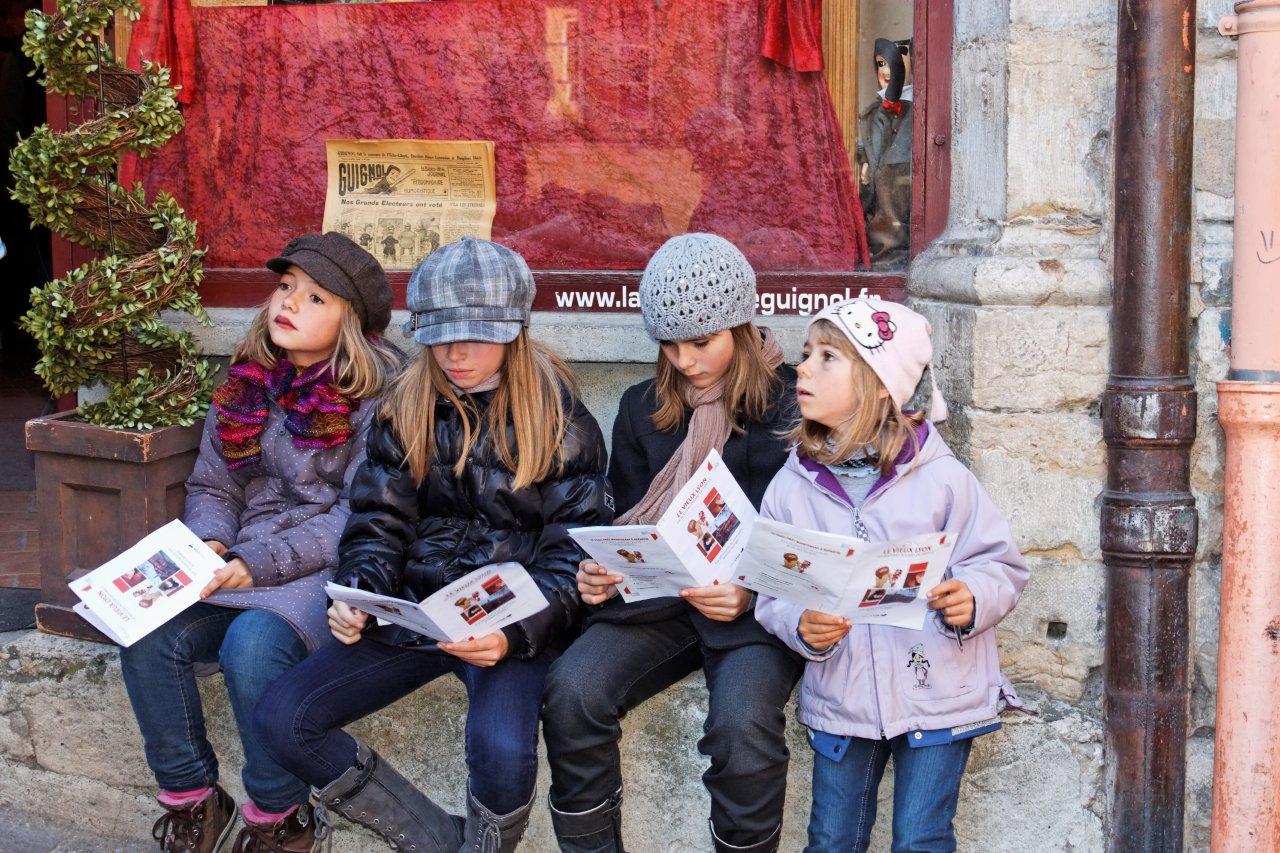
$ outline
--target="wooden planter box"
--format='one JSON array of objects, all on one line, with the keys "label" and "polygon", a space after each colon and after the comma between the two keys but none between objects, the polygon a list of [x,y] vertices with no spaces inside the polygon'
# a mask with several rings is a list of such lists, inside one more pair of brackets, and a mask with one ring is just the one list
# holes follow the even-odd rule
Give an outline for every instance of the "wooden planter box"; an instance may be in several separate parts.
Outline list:
[{"label": "wooden planter box", "polygon": [[96,568],[170,520],[181,516],[185,494],[184,485],[195,464],[202,426],[160,428],[146,432],[110,429],[75,421],[74,411],[29,420],[25,425],[26,447],[34,456],[41,543],[41,602],[36,608],[37,627],[52,634],[110,642],[70,610],[77,599],[67,586],[68,578]]}]

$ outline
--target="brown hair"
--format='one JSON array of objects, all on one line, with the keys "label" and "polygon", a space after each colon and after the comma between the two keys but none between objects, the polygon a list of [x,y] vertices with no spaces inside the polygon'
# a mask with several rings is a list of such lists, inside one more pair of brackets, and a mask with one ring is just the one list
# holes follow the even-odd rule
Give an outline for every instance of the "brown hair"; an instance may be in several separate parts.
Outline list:
[{"label": "brown hair", "polygon": [[898,456],[909,441],[918,451],[916,429],[926,418],[923,412],[904,413],[891,398],[880,379],[857,351],[853,343],[830,321],[823,319],[811,325],[813,342],[835,349],[848,357],[853,365],[853,388],[856,406],[851,417],[834,429],[802,417],[785,437],[804,455],[822,464],[830,464],[846,460],[864,448],[871,448],[882,476],[891,474]]},{"label": "brown hair", "polygon": [[[402,362],[402,353],[379,336],[363,334],[360,318],[348,300],[330,293],[332,298],[339,299],[343,307],[336,345],[329,361],[337,392],[355,399],[366,399],[379,396],[397,374]],[[286,354],[270,340],[268,312],[270,301],[262,305],[243,339],[236,345],[231,363],[254,361],[270,369]]]},{"label": "brown hair", "polygon": [[[488,433],[503,466],[514,475],[513,489],[522,489],[561,470],[564,438],[570,421],[564,392],[577,393],[570,369],[550,349],[530,339],[523,328],[515,339],[506,344],[499,385],[487,411]],[[459,412],[463,431],[462,447],[453,469],[456,476],[461,476],[479,432],[480,413],[469,395],[456,393],[428,347],[424,347],[417,358],[394,382],[381,411],[405,451],[405,459],[415,483],[422,483],[435,450],[436,403],[442,396]]]},{"label": "brown hair", "polygon": [[[743,432],[739,420],[762,421],[769,406],[771,397],[781,384],[776,372],[765,359],[761,333],[754,323],[746,323],[730,329],[733,338],[734,356],[723,379],[724,389],[722,400],[727,420],[736,432]],[[655,395],[658,407],[652,418],[654,425],[661,431],[673,430],[682,423],[688,412],[683,390],[688,381],[660,350],[656,367]]]}]

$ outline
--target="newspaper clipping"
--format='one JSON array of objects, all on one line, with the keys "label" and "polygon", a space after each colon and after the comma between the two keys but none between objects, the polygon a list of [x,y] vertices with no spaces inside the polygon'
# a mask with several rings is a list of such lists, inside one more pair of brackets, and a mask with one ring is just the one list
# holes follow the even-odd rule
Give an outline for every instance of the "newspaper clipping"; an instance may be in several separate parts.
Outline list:
[{"label": "newspaper clipping", "polygon": [[375,256],[387,270],[409,270],[442,245],[470,236],[489,239],[496,206],[494,143],[487,141],[369,140],[327,140],[328,183],[323,228],[345,234]]}]

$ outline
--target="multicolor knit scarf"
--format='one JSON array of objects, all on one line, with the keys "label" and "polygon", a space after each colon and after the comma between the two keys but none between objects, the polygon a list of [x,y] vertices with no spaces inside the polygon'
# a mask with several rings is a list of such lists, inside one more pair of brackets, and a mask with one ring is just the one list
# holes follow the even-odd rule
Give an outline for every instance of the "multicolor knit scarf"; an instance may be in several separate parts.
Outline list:
[{"label": "multicolor knit scarf", "polygon": [[285,413],[285,425],[296,447],[304,449],[328,449],[345,443],[353,436],[349,415],[358,408],[359,402],[341,394],[335,389],[329,365],[321,361],[299,372],[290,362],[282,360],[269,370],[256,362],[242,362],[229,368],[227,381],[214,392],[213,399],[223,457],[230,471],[256,465],[261,461],[261,435],[268,418],[270,400],[274,400]]}]

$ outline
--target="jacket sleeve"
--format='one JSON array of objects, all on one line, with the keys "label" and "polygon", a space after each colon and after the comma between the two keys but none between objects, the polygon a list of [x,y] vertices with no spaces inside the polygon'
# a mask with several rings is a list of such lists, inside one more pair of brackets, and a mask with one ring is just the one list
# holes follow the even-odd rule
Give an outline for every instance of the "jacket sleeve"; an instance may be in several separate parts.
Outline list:
[{"label": "jacket sleeve", "polygon": [[366,454],[366,445],[372,413],[377,407],[375,401],[365,400],[356,414],[353,423],[354,433],[347,446],[348,454],[339,495],[330,508],[294,526],[282,529],[277,533],[237,545],[229,550],[227,558],[238,557],[246,563],[252,575],[254,587],[279,586],[336,565],[339,540],[349,515],[349,495],[353,479]]},{"label": "jacket sleeve", "polygon": [[1014,608],[1029,577],[1029,570],[1013,540],[1013,534],[1005,517],[970,471],[953,459],[955,474],[951,478],[951,502],[943,530],[956,533],[957,539],[949,564],[950,575],[964,582],[975,596],[975,613],[971,633],[976,634],[994,627]]},{"label": "jacket sleeve", "polygon": [[205,422],[195,467],[186,482],[186,496],[182,521],[201,539],[217,541],[228,547],[234,545],[241,526],[240,519],[246,505],[244,490],[244,477],[238,477],[226,467],[216,436],[216,414],[211,406]]},{"label": "jacket sleeve", "polygon": [[526,660],[539,655],[556,636],[572,629],[578,617],[581,603],[576,584],[576,571],[583,554],[567,532],[572,527],[610,524],[613,517],[613,500],[610,484],[605,474],[606,452],[602,434],[593,416],[579,403],[575,402],[573,418],[566,433],[563,456],[564,463],[560,476],[539,483],[542,527],[531,563],[525,567],[548,600],[549,606],[535,614],[503,629],[509,641],[509,657]]},{"label": "jacket sleeve", "polygon": [[415,536],[418,519],[418,488],[403,458],[404,454],[389,425],[380,419],[375,419],[369,433],[366,458],[356,472],[350,490],[350,514],[338,548],[338,566],[335,583],[384,595],[400,596],[407,553]]},{"label": "jacket sleeve", "polygon": [[655,472],[649,472],[643,450],[635,435],[635,421],[639,407],[635,402],[642,387],[624,392],[612,430],[612,449],[608,471],[617,516],[621,515],[638,503],[645,495]]},{"label": "jacket sleeve", "polygon": [[[777,637],[790,648],[808,661],[822,662],[833,655],[843,639],[825,650],[817,651],[802,640],[798,632],[799,621],[806,608],[801,605],[780,600],[761,593],[757,597],[754,609],[756,619],[768,631]],[[791,523],[790,513],[777,500],[779,478],[790,476],[785,470],[778,473],[766,491],[761,506],[761,517]]]}]

